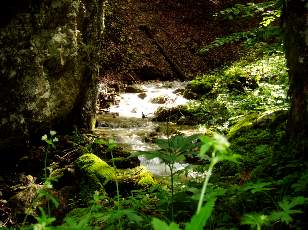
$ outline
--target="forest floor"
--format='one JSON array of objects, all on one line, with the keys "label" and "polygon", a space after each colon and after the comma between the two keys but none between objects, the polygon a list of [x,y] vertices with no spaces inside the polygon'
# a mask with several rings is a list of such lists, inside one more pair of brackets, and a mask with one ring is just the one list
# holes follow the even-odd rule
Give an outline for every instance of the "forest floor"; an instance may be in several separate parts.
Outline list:
[{"label": "forest floor", "polygon": [[213,69],[224,65],[240,57],[241,53],[239,44],[226,45],[222,48],[213,49],[205,55],[198,54],[198,50],[212,42],[217,37],[224,36],[235,32],[247,30],[257,24],[256,20],[237,20],[231,21],[223,19],[215,15],[220,10],[233,4],[240,1],[203,1],[151,0],[123,0],[110,2],[113,12],[107,17],[106,24],[106,42],[105,48],[108,55],[103,63],[102,80],[112,80],[117,79],[129,82],[140,80],[169,80],[178,78],[170,66],[168,62],[153,40],[149,38],[141,28],[146,26],[151,32],[155,39],[160,45],[166,54],[181,70],[187,78],[191,79],[196,75],[208,72]]}]

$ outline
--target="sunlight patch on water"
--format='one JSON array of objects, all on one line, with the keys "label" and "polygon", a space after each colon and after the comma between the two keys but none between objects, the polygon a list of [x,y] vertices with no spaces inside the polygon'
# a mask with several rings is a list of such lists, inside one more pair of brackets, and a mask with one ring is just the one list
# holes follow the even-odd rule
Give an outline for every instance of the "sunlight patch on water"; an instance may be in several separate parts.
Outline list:
[{"label": "sunlight patch on water", "polygon": [[[189,101],[178,93],[175,92],[175,90],[180,90],[185,88],[186,83],[182,82],[163,82],[165,83],[157,82],[153,83],[147,83],[140,85],[134,85],[143,91],[142,93],[123,93],[118,96],[119,104],[111,106],[108,110],[112,113],[115,113],[122,117],[132,117],[141,118],[143,113],[147,117],[153,117],[155,111],[160,107],[170,108],[185,104]],[[156,103],[155,102],[156,99],[156,102],[160,100],[162,102]]]}]

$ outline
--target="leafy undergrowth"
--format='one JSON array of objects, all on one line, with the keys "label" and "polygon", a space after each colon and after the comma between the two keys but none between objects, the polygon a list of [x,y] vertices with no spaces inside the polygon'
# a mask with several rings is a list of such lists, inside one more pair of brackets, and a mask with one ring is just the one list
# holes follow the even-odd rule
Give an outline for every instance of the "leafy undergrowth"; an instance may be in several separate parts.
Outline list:
[{"label": "leafy undergrowth", "polygon": [[[25,207],[17,209],[12,206],[8,206],[1,200],[1,215],[7,219],[0,226],[11,226],[28,229],[188,229],[235,229],[246,229],[245,225],[253,229],[303,229],[307,227],[306,215],[308,191],[307,165],[287,142],[285,136],[288,102],[286,95],[287,87],[287,75],[283,53],[279,49],[269,50],[261,46],[262,54],[257,48],[244,59],[211,74],[198,77],[189,84],[185,92],[186,96],[195,97],[194,101],[186,107],[181,107],[181,116],[186,116],[207,127],[206,135],[186,137],[176,134],[166,139],[156,140],[157,150],[132,154],[125,151],[112,140],[101,140],[91,135],[83,135],[77,132],[70,137],[55,137],[55,132],[43,136],[42,140],[47,144],[42,153],[45,157],[41,182],[30,176],[26,176],[26,183],[16,187],[14,196],[10,198],[9,203]],[[141,154],[149,158],[159,157],[169,169],[172,174],[164,178],[155,178],[141,167],[136,156]],[[180,171],[174,166],[178,163],[186,163]],[[220,131],[227,135],[229,141],[223,136],[216,133]],[[69,150],[62,150],[63,146],[71,146]],[[174,110],[173,117],[179,112]]]},{"label": "leafy undergrowth", "polygon": [[159,110],[156,115],[156,120],[169,120],[181,123],[192,124],[190,123],[204,124],[214,130],[227,133],[230,127],[247,115],[252,113],[261,114],[265,112],[281,110],[287,110],[289,106],[289,101],[287,97],[288,81],[287,71],[284,54],[282,47],[278,45],[274,47],[259,43],[252,49],[247,51],[246,57],[230,65],[206,75],[198,76],[188,84],[183,94],[187,99],[194,99],[186,106],[182,106],[176,109],[163,110]]},{"label": "leafy undergrowth", "polygon": [[[291,155],[290,147],[284,144],[285,120],[278,119],[273,122],[262,123],[254,123],[231,137],[230,142],[222,135],[215,133],[208,135],[185,137],[177,135],[164,140],[156,140],[159,147],[156,151],[143,152],[146,157],[159,157],[165,162],[172,172],[166,179],[156,179],[158,183],[149,183],[145,186],[134,185],[130,178],[134,178],[138,171],[127,177],[131,169],[126,172],[98,158],[104,155],[123,155],[115,142],[99,140],[92,136],[77,135],[72,139],[78,147],[75,153],[75,163],[71,170],[69,179],[66,171],[62,174],[54,172],[62,168],[52,163],[49,169],[50,173],[43,183],[38,184],[33,177],[29,185],[17,188],[21,190],[14,199],[20,199],[24,196],[28,201],[28,205],[24,212],[23,222],[14,225],[24,229],[176,229],[209,229],[246,229],[243,225],[250,225],[252,229],[304,229],[307,224],[305,211],[307,207],[307,169],[307,163]],[[186,157],[192,154],[199,159],[198,164],[190,164],[181,170],[175,170],[174,166],[175,162],[184,162]],[[77,173],[81,160],[87,159],[87,171],[83,165]],[[79,180],[81,186],[72,190],[72,179],[75,185]],[[112,172],[112,177],[107,176],[105,168]],[[58,146],[49,138],[50,142],[48,146]],[[88,152],[96,152],[96,156]],[[50,149],[50,153],[57,149]],[[127,181],[123,180],[126,174]]]}]

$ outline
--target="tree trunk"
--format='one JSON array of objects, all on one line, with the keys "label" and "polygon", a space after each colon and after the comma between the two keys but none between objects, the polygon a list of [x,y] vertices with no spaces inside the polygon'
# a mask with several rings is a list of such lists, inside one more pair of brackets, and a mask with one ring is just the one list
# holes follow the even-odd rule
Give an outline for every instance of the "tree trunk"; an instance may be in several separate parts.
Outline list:
[{"label": "tree trunk", "polygon": [[285,25],[285,43],[287,63],[289,70],[289,80],[290,86],[289,91],[289,95],[291,99],[291,105],[287,129],[289,140],[296,143],[297,147],[300,147],[300,152],[304,153],[304,148],[307,147],[308,114],[308,9],[307,11],[308,4],[308,0],[287,0],[286,3],[284,15]]}]

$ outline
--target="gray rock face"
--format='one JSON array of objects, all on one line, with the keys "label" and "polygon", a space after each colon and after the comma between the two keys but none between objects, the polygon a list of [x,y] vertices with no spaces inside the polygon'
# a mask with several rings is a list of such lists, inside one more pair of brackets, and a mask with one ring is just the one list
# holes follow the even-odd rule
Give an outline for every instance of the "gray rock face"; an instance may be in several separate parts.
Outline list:
[{"label": "gray rock face", "polygon": [[94,123],[96,97],[97,93],[96,80],[99,70],[99,66],[104,25],[104,11],[103,1],[97,0],[61,0],[53,1],[45,0],[43,1],[23,1],[23,5],[19,5],[19,1],[14,1],[9,4],[3,3],[3,8],[8,7],[8,15],[0,15],[1,26],[0,31],[0,151],[17,152],[21,147],[25,147],[28,140],[36,138],[52,129],[57,129],[77,125],[83,128],[91,128]]}]

